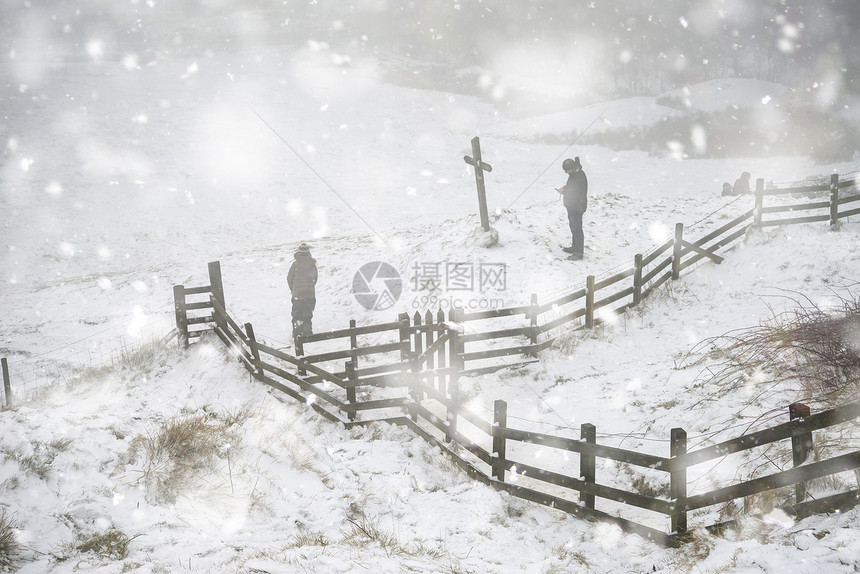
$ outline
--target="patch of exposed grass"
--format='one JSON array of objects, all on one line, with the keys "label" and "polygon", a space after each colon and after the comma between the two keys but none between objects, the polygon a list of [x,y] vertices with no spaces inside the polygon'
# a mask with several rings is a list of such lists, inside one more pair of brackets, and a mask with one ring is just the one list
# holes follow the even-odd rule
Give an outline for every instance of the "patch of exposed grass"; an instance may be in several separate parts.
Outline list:
[{"label": "patch of exposed grass", "polygon": [[91,553],[105,559],[122,560],[128,556],[129,546],[133,539],[118,529],[112,527],[105,532],[95,533],[79,541],[74,547],[75,550],[82,553]]},{"label": "patch of exposed grass", "polygon": [[231,438],[224,426],[206,414],[172,418],[152,433],[136,435],[130,442],[129,453],[131,460],[143,457],[143,466],[142,473],[148,501],[153,504],[174,503],[180,493],[191,488],[200,477],[214,470],[217,466],[218,456],[224,445],[231,443]]},{"label": "patch of exposed grass", "polygon": [[431,547],[420,541],[404,543],[394,534],[383,529],[363,517],[361,520],[348,520],[350,525],[343,533],[341,543],[361,548],[368,544],[375,544],[381,547],[388,556],[396,555],[407,556],[425,556],[433,558],[441,558],[445,556],[444,552],[436,548]]},{"label": "patch of exposed grass", "polygon": [[290,542],[283,548],[286,549],[299,548],[311,546],[316,547],[326,547],[333,543],[328,537],[321,533],[308,531],[300,531],[292,536]]},{"label": "patch of exposed grass", "polygon": [[253,417],[256,413],[255,407],[248,405],[239,407],[219,413],[214,415],[225,428],[230,428],[236,426],[240,426],[249,419]]},{"label": "patch of exposed grass", "polygon": [[686,367],[706,364],[706,368],[697,379],[706,380],[709,386],[715,389],[705,400],[715,400],[738,390],[754,388],[760,396],[776,393],[784,393],[787,387],[794,389],[796,400],[816,405],[820,408],[830,408],[860,398],[860,299],[852,295],[841,299],[841,308],[824,309],[807,299],[799,301],[797,309],[777,314],[757,327],[744,328],[702,342],[691,351],[681,364]]},{"label": "patch of exposed grass", "polygon": [[11,515],[4,509],[0,511],[0,571],[13,570],[17,559],[21,550],[21,546],[17,536],[17,525]]},{"label": "patch of exposed grass", "polygon": [[698,565],[709,556],[714,546],[713,539],[704,530],[692,530],[684,535],[684,543],[673,557],[672,562],[672,567],[673,571],[684,572],[692,572],[696,571]]},{"label": "patch of exposed grass", "polygon": [[356,519],[346,518],[347,526],[342,530],[340,538],[330,538],[321,532],[300,530],[291,536],[289,542],[275,550],[259,550],[252,553],[247,559],[266,559],[293,566],[302,566],[312,556],[318,553],[336,554],[344,551],[343,547],[338,551],[338,546],[345,547],[351,555],[356,548],[365,551],[375,551],[374,546],[380,549],[389,557],[418,558],[446,561],[446,565],[437,564],[433,571],[457,573],[466,572],[449,562],[450,558],[447,552],[435,545],[419,540],[404,542],[395,534],[366,519],[362,510],[357,510],[353,513],[362,517]]},{"label": "patch of exposed grass", "polygon": [[25,456],[19,449],[9,454],[9,458],[17,461],[22,470],[44,480],[50,472],[53,462],[59,453],[67,451],[73,443],[72,439],[65,438],[53,440],[47,443],[36,441],[33,444],[33,453]]},{"label": "patch of exposed grass", "polygon": [[[564,563],[558,568],[553,568],[547,571],[548,574],[558,572],[558,573],[576,571],[591,571],[592,565],[585,554],[580,552],[571,550],[572,544],[568,542],[567,544],[559,545],[553,548],[553,554],[557,560]],[[571,570],[572,567],[578,568],[575,570]]]},{"label": "patch of exposed grass", "polygon": [[634,491],[644,496],[655,498],[668,498],[670,492],[668,481],[661,483],[654,480],[652,476],[650,478],[639,472],[629,469],[631,477],[631,485]]}]

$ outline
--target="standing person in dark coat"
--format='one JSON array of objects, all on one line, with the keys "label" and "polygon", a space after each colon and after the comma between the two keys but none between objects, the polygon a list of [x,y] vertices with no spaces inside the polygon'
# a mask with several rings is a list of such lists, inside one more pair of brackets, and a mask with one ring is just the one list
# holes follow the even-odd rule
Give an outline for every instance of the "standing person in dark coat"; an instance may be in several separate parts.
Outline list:
[{"label": "standing person in dark coat", "polygon": [[743,172],[739,178],[735,182],[732,188],[733,195],[742,195],[751,193],[750,182],[751,174],[748,172]]},{"label": "standing person in dark coat", "polygon": [[293,337],[312,334],[312,317],[316,302],[315,293],[315,287],[318,277],[318,273],[315,259],[311,257],[310,248],[303,242],[294,255],[295,260],[288,271],[287,280],[291,292],[292,308],[292,321]]},{"label": "standing person in dark coat", "polygon": [[567,211],[569,225],[572,236],[572,243],[570,247],[566,247],[562,250],[570,254],[569,259],[578,260],[583,258],[584,250],[583,215],[587,207],[587,199],[588,183],[586,175],[582,169],[579,157],[564,159],[562,166],[564,171],[569,174],[568,181],[563,187],[557,188],[558,193],[562,195],[564,205]]}]

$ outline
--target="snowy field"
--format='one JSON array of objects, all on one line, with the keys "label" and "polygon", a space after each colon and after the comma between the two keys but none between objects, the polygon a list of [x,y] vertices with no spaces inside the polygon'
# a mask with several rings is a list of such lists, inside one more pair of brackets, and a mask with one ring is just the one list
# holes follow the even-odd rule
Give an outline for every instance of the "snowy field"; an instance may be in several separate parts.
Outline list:
[{"label": "snowy field", "polygon": [[[308,242],[321,271],[314,322],[316,331],[385,321],[427,306],[409,279],[418,267],[434,263],[505,264],[508,281],[485,292],[442,290],[441,302],[526,304],[534,292],[543,301],[581,287],[586,276],[612,273],[669,238],[679,221],[695,239],[752,207],[753,197],[721,198],[720,187],[744,171],[777,185],[856,172],[856,163],[816,165],[806,158],[687,160],[675,144],[659,155],[594,147],[537,144],[541,137],[584,129],[603,112],[593,129],[651,123],[671,112],[651,98],[638,98],[525,117],[486,98],[392,85],[384,80],[386,69],[405,64],[393,56],[283,35],[256,42],[241,37],[226,48],[216,25],[197,27],[194,47],[143,43],[121,22],[86,28],[70,12],[71,32],[30,8],[14,6],[4,22],[2,77],[4,159],[0,168],[0,210],[4,215],[0,274],[0,356],[7,357],[19,405],[0,411],[0,511],[14,518],[23,547],[20,573],[113,572],[856,572],[860,565],[859,510],[794,522],[766,514],[746,520],[741,531],[718,538],[697,530],[695,543],[676,550],[663,549],[609,525],[591,523],[496,492],[471,480],[438,451],[396,427],[346,431],[255,382],[215,342],[153,351],[148,361],[81,375],[80,364],[98,366],[118,351],[130,352],[173,327],[173,285],[205,286],[207,262],[221,261],[228,311],[278,347],[291,341],[286,273],[298,243]],[[749,406],[746,392],[716,400],[682,359],[701,341],[766,319],[807,299],[825,309],[856,292],[860,247],[856,216],[834,232],[825,223],[770,229],[734,242],[721,266],[704,262],[627,315],[589,333],[560,333],[558,343],[528,368],[464,380],[470,408],[490,419],[494,399],[506,399],[510,418],[522,426],[575,436],[584,421],[597,425],[598,442],[667,456],[669,429],[686,428],[691,448],[740,434],[760,417],[783,423],[794,396],[787,392]],[[225,428],[216,465],[170,500],[154,500],[135,444],[172,419],[208,413]],[[590,184],[585,260],[568,262],[559,248],[569,242],[565,212],[553,189],[565,183],[560,158],[580,156]],[[388,261],[404,278],[404,293],[394,307],[381,312],[362,309],[351,293],[354,272],[369,261]],[[685,97],[704,110],[722,108],[729,96],[742,106],[777,106],[780,86],[739,80],[695,86]],[[473,170],[462,161],[477,134],[492,172],[487,175],[488,200],[498,245],[482,247]],[[114,529],[130,537],[127,554],[111,556],[81,549],[82,541]],[[746,461],[705,469],[690,487],[704,491],[749,471]],[[23,41],[37,23],[54,42]],[[384,535],[363,543],[359,527]],[[175,12],[164,27],[182,27]]]}]

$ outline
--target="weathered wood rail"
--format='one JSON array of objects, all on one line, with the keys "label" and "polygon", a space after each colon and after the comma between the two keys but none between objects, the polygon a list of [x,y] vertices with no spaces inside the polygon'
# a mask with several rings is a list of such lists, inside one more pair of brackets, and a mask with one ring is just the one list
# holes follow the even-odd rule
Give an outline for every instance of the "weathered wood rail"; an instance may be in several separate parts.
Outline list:
[{"label": "weathered wood rail", "polygon": [[[754,217],[754,225],[764,227],[817,222],[827,222],[832,226],[837,226],[840,220],[860,213],[860,206],[848,209],[844,207],[860,201],[860,195],[856,191],[857,183],[856,179],[841,180],[838,174],[832,174],[830,183],[780,189],[766,189],[762,178],[756,181]],[[793,204],[764,207],[764,198],[770,196],[785,196],[783,195],[802,196],[806,197],[807,201]],[[796,217],[783,217],[775,219],[764,219],[765,214],[793,214],[812,210],[815,214]],[[826,201],[817,198],[824,192],[829,193]],[[847,189],[853,190],[851,194],[844,194]]]}]

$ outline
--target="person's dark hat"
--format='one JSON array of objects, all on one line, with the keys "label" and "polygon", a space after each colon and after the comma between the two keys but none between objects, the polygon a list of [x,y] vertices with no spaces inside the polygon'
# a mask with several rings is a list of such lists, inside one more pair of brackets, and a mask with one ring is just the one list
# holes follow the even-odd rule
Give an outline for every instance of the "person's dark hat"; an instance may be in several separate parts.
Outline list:
[{"label": "person's dark hat", "polygon": [[310,253],[310,248],[306,243],[302,243],[298,248],[298,252],[303,253]]},{"label": "person's dark hat", "polygon": [[574,159],[568,158],[564,160],[562,166],[564,171],[569,171],[575,169],[581,169],[580,157],[575,157]]}]

